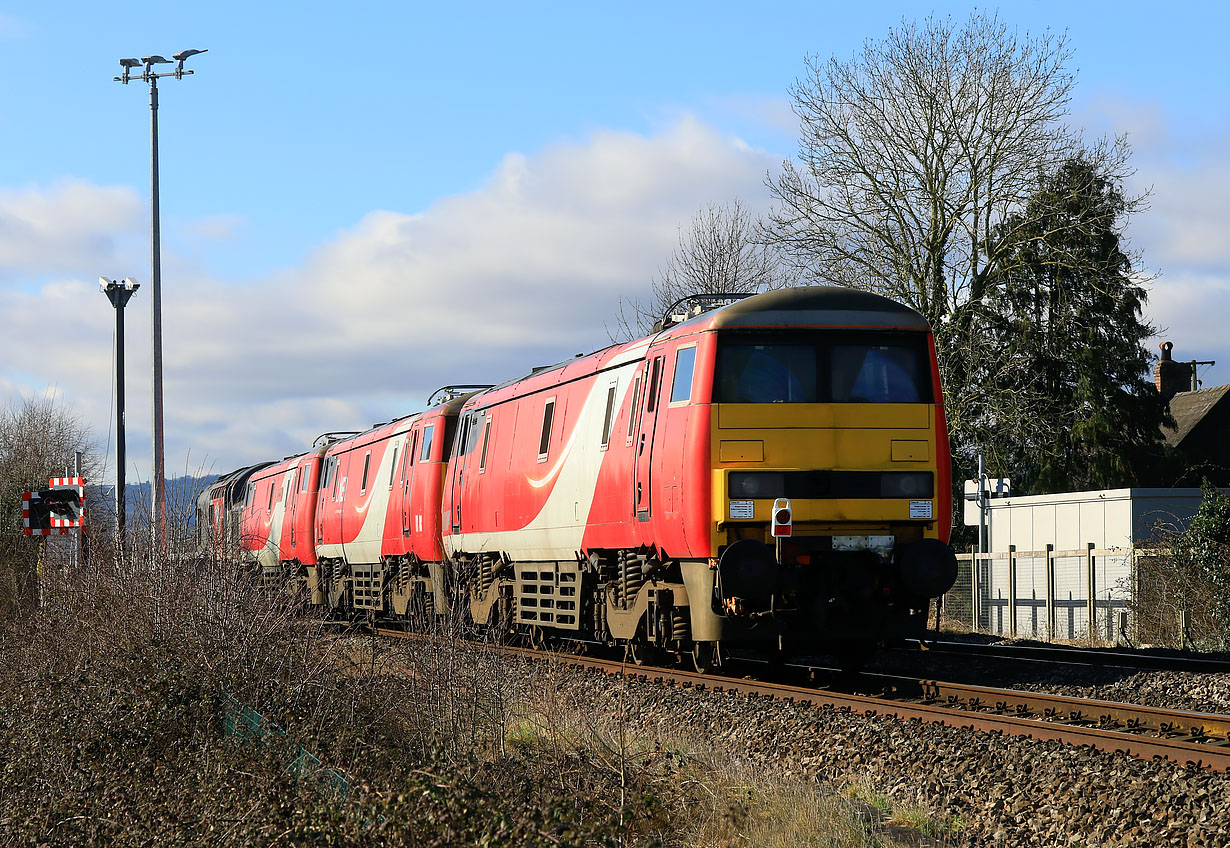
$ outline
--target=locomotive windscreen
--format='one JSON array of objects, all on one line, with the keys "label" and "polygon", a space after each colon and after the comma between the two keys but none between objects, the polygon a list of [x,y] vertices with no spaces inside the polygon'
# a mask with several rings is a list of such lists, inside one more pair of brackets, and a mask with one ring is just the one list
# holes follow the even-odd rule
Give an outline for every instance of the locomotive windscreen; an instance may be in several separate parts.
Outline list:
[{"label": "locomotive windscreen", "polygon": [[928,403],[932,396],[925,333],[872,334],[862,333],[791,334],[724,333],[719,350],[714,396],[715,403]]}]

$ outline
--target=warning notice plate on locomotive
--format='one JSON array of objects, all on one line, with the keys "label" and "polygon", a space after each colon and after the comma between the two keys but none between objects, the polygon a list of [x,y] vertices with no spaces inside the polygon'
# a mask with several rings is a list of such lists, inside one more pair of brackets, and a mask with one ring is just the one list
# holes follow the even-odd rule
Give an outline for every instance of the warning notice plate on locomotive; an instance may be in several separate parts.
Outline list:
[{"label": "warning notice plate on locomotive", "polygon": [[910,501],[909,506],[909,517],[912,519],[931,519],[933,516],[933,503],[929,500],[921,501]]},{"label": "warning notice plate on locomotive", "polygon": [[754,502],[751,500],[733,500],[729,502],[729,519],[750,519],[754,518]]}]

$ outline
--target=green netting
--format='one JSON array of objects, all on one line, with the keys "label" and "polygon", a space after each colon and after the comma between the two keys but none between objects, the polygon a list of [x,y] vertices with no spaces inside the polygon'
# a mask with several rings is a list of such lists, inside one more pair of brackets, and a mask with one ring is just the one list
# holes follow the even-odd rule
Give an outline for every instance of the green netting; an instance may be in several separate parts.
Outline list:
[{"label": "green netting", "polygon": [[285,730],[230,694],[223,692],[224,716],[222,730],[224,736],[235,737],[247,744],[257,744],[276,747],[284,753],[288,772],[295,776],[298,782],[309,784],[315,783],[320,791],[326,794],[341,798],[349,794],[350,783],[336,771],[325,767],[318,757],[287,736]]}]

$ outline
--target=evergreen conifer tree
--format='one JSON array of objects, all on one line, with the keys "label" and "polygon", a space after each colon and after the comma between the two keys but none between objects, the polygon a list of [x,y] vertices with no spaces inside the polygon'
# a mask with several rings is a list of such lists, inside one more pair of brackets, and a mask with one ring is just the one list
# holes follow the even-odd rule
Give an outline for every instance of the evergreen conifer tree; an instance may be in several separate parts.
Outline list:
[{"label": "evergreen conifer tree", "polygon": [[[1102,172],[1090,158],[1081,154],[1064,161],[1053,174],[1046,175],[1022,212],[1007,217],[991,236],[1013,244],[1000,263],[983,316],[995,361],[973,366],[996,388],[1015,392],[1019,401],[1014,405],[1029,427],[1001,428],[992,411],[981,419],[978,439],[1021,492],[1048,492],[1156,484],[1166,451],[1160,428],[1167,416],[1166,406],[1147,377],[1151,358],[1143,343],[1156,331],[1141,314],[1147,296],[1143,279],[1123,245],[1122,231],[1129,205],[1119,183]],[[998,435],[1006,430],[1026,436],[1007,440]]]}]

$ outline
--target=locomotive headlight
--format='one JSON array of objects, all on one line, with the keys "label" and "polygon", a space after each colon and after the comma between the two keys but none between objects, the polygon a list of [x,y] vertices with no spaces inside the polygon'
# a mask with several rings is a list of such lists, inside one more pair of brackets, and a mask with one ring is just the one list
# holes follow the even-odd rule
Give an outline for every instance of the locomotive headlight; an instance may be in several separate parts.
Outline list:
[{"label": "locomotive headlight", "polygon": [[732,499],[766,499],[784,497],[803,499],[931,499],[934,493],[934,478],[931,472],[923,471],[913,472],[842,470],[815,470],[811,471],[739,471],[730,473],[727,482],[728,497]]},{"label": "locomotive headlight", "polygon": [[761,499],[780,496],[785,489],[785,478],[782,473],[772,472],[734,472],[729,475],[728,482],[728,494],[730,498],[753,499]]},{"label": "locomotive headlight", "polygon": [[934,492],[933,483],[933,475],[929,472],[885,472],[880,475],[881,498],[931,498]]}]

